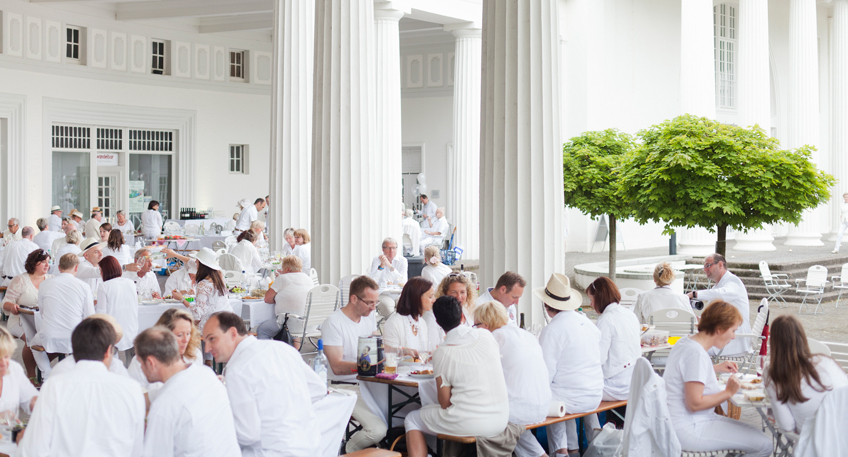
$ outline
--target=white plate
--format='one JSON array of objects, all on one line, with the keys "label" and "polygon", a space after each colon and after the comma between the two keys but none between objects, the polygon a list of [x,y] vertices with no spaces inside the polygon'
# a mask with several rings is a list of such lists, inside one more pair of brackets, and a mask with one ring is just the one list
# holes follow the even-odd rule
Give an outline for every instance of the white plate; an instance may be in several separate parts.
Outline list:
[{"label": "white plate", "polygon": [[411,374],[407,375],[414,379],[432,379],[436,376],[433,374]]},{"label": "white plate", "polygon": [[143,300],[142,303],[144,305],[149,305],[147,306],[153,305],[157,305],[162,303],[163,302],[160,298],[159,300]]}]

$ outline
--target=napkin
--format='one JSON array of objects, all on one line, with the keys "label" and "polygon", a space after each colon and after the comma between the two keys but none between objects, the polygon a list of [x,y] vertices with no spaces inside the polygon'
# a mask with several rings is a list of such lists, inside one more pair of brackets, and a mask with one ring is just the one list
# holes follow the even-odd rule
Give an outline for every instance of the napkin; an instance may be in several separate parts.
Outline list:
[{"label": "napkin", "polygon": [[564,403],[561,401],[552,401],[550,405],[549,411],[547,415],[549,417],[561,417],[565,416],[566,412]]}]

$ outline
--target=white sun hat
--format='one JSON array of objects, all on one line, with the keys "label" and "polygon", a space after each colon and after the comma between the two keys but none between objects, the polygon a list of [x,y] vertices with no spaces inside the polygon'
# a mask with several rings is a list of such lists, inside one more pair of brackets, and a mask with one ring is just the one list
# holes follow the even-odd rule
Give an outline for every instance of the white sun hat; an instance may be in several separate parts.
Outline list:
[{"label": "white sun hat", "polygon": [[216,254],[209,248],[204,247],[199,251],[197,252],[196,257],[197,261],[205,266],[214,270],[221,271],[222,269],[218,263]]},{"label": "white sun hat", "polygon": [[77,255],[82,257],[87,251],[98,246],[102,248],[108,244],[105,242],[103,242],[92,237],[88,237],[80,245],[81,252]]},{"label": "white sun hat", "polygon": [[582,296],[580,292],[570,287],[570,281],[568,277],[562,274],[557,273],[553,273],[546,286],[541,288],[534,289],[534,294],[547,305],[555,309],[563,311],[574,310],[582,305]]}]

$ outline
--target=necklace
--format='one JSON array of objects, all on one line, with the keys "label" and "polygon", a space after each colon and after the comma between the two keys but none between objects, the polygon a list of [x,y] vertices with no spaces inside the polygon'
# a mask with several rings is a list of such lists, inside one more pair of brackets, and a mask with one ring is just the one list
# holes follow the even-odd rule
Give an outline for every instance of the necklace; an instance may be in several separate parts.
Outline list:
[{"label": "necklace", "polygon": [[419,327],[418,322],[410,316],[407,316],[410,322],[411,327],[413,335],[418,337],[418,333]]}]

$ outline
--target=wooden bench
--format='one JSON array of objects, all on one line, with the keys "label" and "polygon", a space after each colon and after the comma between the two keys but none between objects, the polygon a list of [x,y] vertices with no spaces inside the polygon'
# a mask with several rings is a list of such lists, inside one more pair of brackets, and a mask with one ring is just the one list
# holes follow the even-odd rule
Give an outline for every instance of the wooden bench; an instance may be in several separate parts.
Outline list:
[{"label": "wooden bench", "polygon": [[381,449],[374,448],[370,448],[342,455],[341,457],[401,457],[402,454],[398,453],[398,452]]},{"label": "wooden bench", "polygon": [[[597,413],[611,410],[627,405],[627,400],[613,401],[601,402],[599,406],[596,410],[589,412],[573,414],[568,414],[562,417],[556,417],[550,416],[540,423],[526,425],[526,429],[530,430],[554,424],[591,415]],[[437,435],[437,454],[441,455],[441,440],[456,442],[464,444],[476,443],[475,437],[463,436],[457,436],[442,434]]]}]

